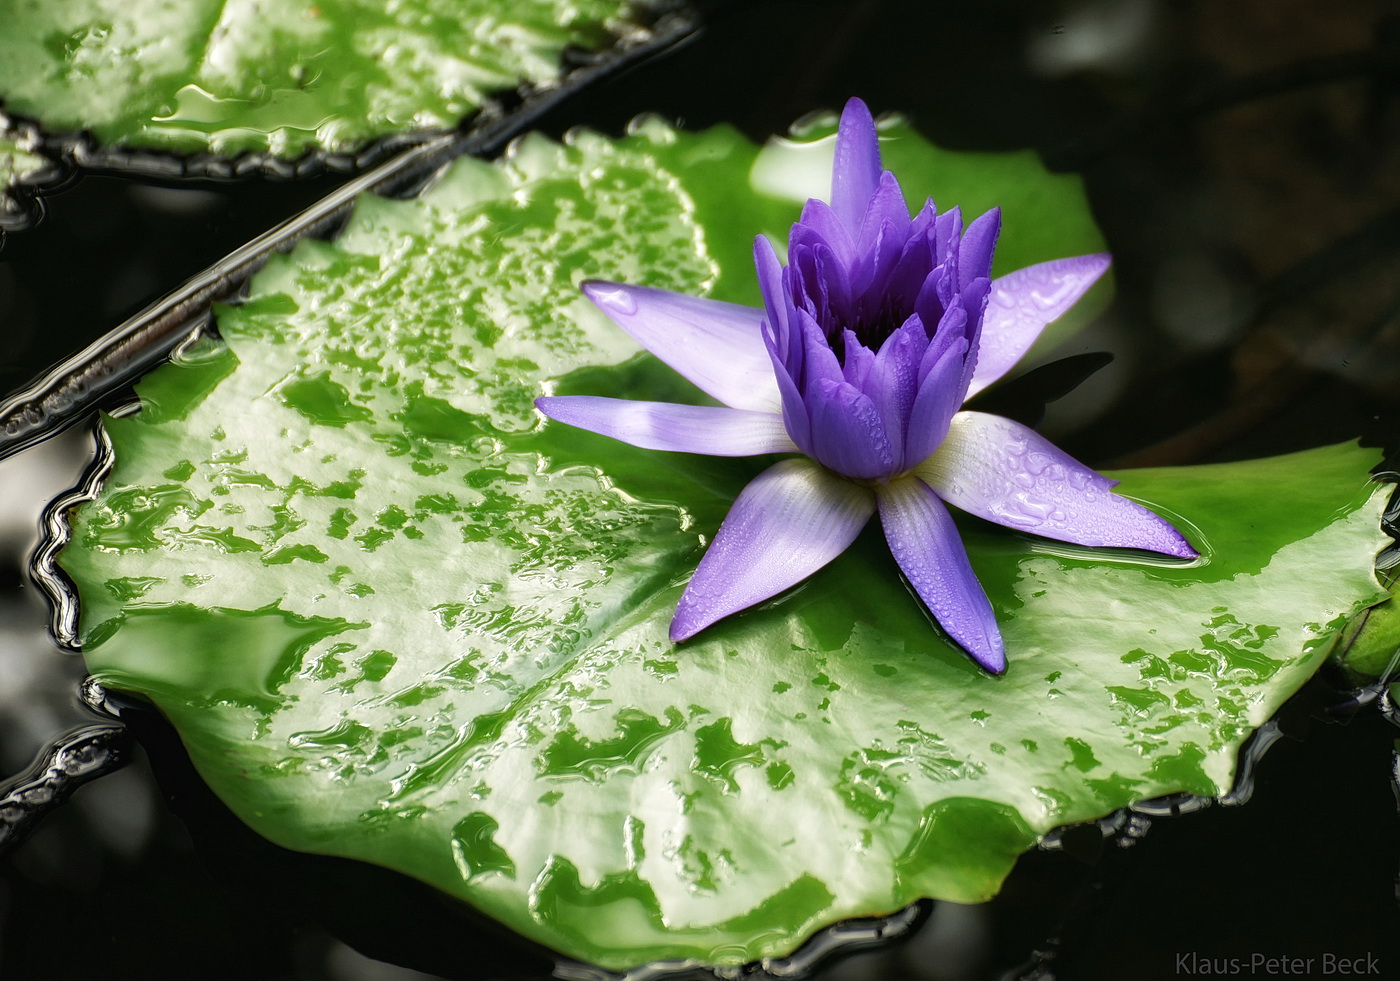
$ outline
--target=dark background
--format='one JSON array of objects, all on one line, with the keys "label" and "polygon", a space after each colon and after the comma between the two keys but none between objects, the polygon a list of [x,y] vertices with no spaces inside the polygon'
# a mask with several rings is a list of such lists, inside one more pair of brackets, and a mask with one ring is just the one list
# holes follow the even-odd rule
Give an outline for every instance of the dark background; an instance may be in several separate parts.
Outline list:
[{"label": "dark background", "polygon": [[[876,112],[899,111],[943,147],[984,150],[1036,148],[1052,169],[1080,172],[1115,261],[1118,294],[1110,311],[1062,352],[1112,350],[1115,362],[1049,411],[1045,430],[1090,465],[1190,463],[1261,456],[1362,436],[1378,446],[1395,440],[1400,399],[1400,4],[1389,0],[1144,0],[952,3],[909,0],[779,0],[712,6],[710,26],[694,43],[571,99],[543,121],[554,136],[578,124],[618,135],[635,114],[652,111],[693,129],[727,121],[762,141],[804,114],[862,96]],[[1327,677],[1304,693],[1285,718],[1287,736],[1262,758],[1250,803],[1138,823],[1105,840],[1096,829],[1067,835],[1060,850],[1027,854],[998,899],[985,907],[938,906],[910,943],[832,966],[828,979],[1153,979],[1198,975],[1177,958],[1248,959],[1253,955],[1316,959],[1310,977],[1322,977],[1322,956],[1379,957],[1382,976],[1400,977],[1400,922],[1395,897],[1400,841],[1392,783],[1395,730],[1372,705],[1344,723],[1323,721],[1347,696]],[[477,976],[512,946],[427,891],[375,870],[279,851],[240,827],[190,775],[174,738],[158,719],[137,713],[135,763],[82,789],[0,862],[0,978],[225,978],[381,981]],[[0,394],[18,388],[186,278],[326,193],[344,179],[153,182],[87,175],[45,199],[44,221],[8,236],[0,253]],[[82,665],[46,641],[46,613],[23,574],[40,506],[81,470],[83,439],[73,435],[0,463],[0,774],[18,773],[64,730],[93,720],[75,696]],[[532,951],[502,961],[529,971]]]}]

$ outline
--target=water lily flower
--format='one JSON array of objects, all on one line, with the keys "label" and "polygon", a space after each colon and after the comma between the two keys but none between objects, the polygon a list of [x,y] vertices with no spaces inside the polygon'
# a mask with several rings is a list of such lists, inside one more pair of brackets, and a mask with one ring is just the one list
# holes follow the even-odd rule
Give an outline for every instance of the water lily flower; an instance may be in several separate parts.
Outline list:
[{"label": "water lily flower", "polygon": [[723,405],[697,406],[585,396],[543,397],[535,403],[548,418],[650,449],[725,456],[794,453],[756,476],[740,493],[684,592],[669,630],[672,641],[683,641],[722,618],[790,589],[840,555],[877,511],[892,554],[912,587],[947,634],[990,673],[1005,671],[1005,644],[946,504],[1007,527],[1081,545],[1142,549],[1187,559],[1198,555],[1178,530],[1155,513],[1111,491],[1115,482],[1075,461],[1032,430],[1007,418],[960,409],[964,400],[1006,374],[1048,323],[1063,314],[1108,268],[1108,255],[1091,255],[1042,263],[993,280],[989,274],[1001,220],[997,209],[964,226],[957,208],[939,214],[931,199],[911,218],[895,176],[882,168],[874,123],[866,104],[853,98],[843,111],[836,142],[830,203],[810,199],[791,232],[785,268],[765,236],[755,240],[755,259],[764,308],[758,309],[644,287],[594,281],[582,285],[587,296],[637,342]]}]

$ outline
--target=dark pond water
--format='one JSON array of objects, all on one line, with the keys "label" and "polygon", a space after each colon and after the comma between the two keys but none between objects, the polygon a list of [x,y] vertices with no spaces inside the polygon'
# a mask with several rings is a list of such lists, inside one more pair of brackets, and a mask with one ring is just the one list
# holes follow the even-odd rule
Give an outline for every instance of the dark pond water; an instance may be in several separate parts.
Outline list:
[{"label": "dark pond water", "polygon": [[[1395,442],[1400,401],[1400,8],[1382,0],[1248,0],[946,3],[803,1],[727,5],[697,42],[571,99],[542,121],[555,136],[576,124],[618,134],[635,114],[654,111],[695,129],[726,120],[762,140],[805,113],[859,94],[878,110],[899,109],[935,143],[965,149],[1037,148],[1052,168],[1081,171],[1116,263],[1117,301],[1074,351],[1111,350],[1115,362],[1051,410],[1046,427],[1063,447],[1090,463],[1175,464],[1247,458],[1363,436],[1377,445]],[[1022,859],[999,899],[985,906],[921,909],[905,942],[830,963],[820,976],[830,981],[1024,978],[1101,979],[1201,976],[1229,958],[1312,958],[1319,978],[1327,955],[1375,959],[1383,976],[1400,977],[1394,729],[1375,703],[1348,713],[1340,680],[1324,674],[1283,712],[1280,737],[1254,766],[1248,803],[1211,806],[1183,816],[1120,815],[1113,835],[1083,828]],[[81,788],[0,860],[0,977],[57,979],[203,977],[385,981],[423,977],[529,976],[544,961],[418,886],[377,870],[280,851],[243,829],[193,777],[173,735],[157,717],[130,710],[130,764]],[[0,256],[0,393],[15,389],[237,246],[333,190],[344,178],[234,184],[138,181],[89,175],[47,200],[47,217],[36,229],[10,235]],[[88,438],[77,430],[0,463],[0,774],[21,774],[61,734],[104,721],[80,702],[81,664],[47,639],[47,611],[24,573],[43,503],[77,480]]]}]

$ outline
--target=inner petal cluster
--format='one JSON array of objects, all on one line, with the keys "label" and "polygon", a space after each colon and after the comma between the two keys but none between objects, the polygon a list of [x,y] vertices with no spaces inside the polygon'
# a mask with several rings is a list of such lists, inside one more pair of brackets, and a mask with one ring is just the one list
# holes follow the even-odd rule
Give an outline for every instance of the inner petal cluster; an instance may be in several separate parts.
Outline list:
[{"label": "inner petal cluster", "polygon": [[789,239],[788,266],[782,267],[769,241],[760,237],[754,253],[766,309],[763,334],[782,398],[783,419],[790,437],[802,451],[837,473],[856,480],[884,482],[925,460],[938,446],[971,381],[990,284],[990,265],[1001,216],[989,211],[965,230],[957,208],[940,215],[931,200],[911,219],[896,178],[884,171],[858,220],[844,219],[822,201],[810,200]]}]

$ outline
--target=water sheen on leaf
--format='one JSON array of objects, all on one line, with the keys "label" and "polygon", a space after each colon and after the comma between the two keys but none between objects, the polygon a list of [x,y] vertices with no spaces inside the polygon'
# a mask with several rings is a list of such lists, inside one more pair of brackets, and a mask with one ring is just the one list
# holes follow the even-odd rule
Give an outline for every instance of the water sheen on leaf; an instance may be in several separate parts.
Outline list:
[{"label": "water sheen on leaf", "polygon": [[173,4],[165,0],[0,0],[0,95],[8,110],[38,117],[49,130],[91,130],[106,144],[230,155],[250,150],[290,157],[312,148],[345,152],[383,134],[426,128],[449,128],[483,104],[487,95],[524,81],[549,82],[558,77],[561,52],[569,44],[598,48],[626,14],[627,0],[405,0],[387,5],[379,0],[190,0]]},{"label": "water sheen on leaf", "polygon": [[[146,693],[174,722],[205,779],[247,823],[281,845],[375,861],[426,880],[567,955],[613,968],[684,956],[726,964],[792,951],[813,929],[841,918],[890,912],[923,895],[974,903],[993,894],[1019,854],[1048,829],[1172,791],[1219,793],[1231,786],[1238,746],[1315,668],[1346,618],[1383,596],[1372,570],[1385,494],[1367,481],[1374,454],[1347,445],[1245,464],[1124,473],[1122,491],[1166,512],[1206,553],[1194,566],[1055,545],[968,520],[962,532],[1005,632],[1010,670],[990,678],[944,641],[902,585],[877,528],[797,592],[674,646],[665,633],[681,587],[740,487],[767,462],[656,454],[540,421],[530,400],[548,390],[698,401],[578,296],[580,279],[609,278],[756,303],[749,248],[754,230],[782,234],[796,207],[751,178],[765,157],[727,130],[687,136],[653,124],[617,144],[586,134],[564,147],[533,138],[499,166],[465,161],[420,201],[365,200],[338,243],[309,242],[270,262],[243,305],[219,311],[220,344],[208,344],[142,382],[143,413],[108,423],[119,461],[100,498],[77,513],[63,564],[80,588],[87,661],[102,683]],[[1033,210],[1007,214],[1005,240],[1038,221],[1084,227],[1079,186],[1022,161],[1003,170],[1039,191]],[[960,164],[904,132],[901,152],[932,172]],[[1095,247],[1071,240],[1017,256],[1027,263]]]}]

